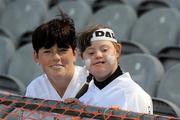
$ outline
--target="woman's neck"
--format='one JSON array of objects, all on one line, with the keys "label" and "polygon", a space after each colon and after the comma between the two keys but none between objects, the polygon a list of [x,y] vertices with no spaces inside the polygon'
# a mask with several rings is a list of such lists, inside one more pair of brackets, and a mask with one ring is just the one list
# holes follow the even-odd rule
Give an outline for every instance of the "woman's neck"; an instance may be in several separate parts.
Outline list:
[{"label": "woman's neck", "polygon": [[53,78],[54,79],[50,78],[49,79],[49,80],[52,85],[55,89],[61,98],[63,97],[66,90],[69,84],[72,79],[72,77],[68,77],[68,78],[61,79]]}]

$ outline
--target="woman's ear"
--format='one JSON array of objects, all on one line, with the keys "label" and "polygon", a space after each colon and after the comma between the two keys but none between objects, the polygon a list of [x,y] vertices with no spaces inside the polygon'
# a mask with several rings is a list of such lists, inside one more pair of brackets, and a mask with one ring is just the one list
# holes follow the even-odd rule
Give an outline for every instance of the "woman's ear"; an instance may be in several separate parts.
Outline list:
[{"label": "woman's ear", "polygon": [[76,47],[73,51],[73,54],[74,58],[73,62],[76,63],[78,52],[77,48]]},{"label": "woman's ear", "polygon": [[40,64],[38,58],[38,54],[35,50],[33,53],[33,57],[34,61],[38,64]]}]

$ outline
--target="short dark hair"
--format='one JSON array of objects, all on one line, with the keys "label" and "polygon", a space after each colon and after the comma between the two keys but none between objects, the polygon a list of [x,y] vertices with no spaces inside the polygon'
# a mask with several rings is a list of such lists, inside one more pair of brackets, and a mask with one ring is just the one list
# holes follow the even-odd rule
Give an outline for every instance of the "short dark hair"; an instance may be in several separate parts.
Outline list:
[{"label": "short dark hair", "polygon": [[40,48],[47,48],[47,49],[51,47],[56,44],[60,48],[69,48],[71,47],[74,51],[76,47],[76,36],[74,23],[72,19],[62,12],[61,11],[61,15],[57,18],[55,18],[53,19],[48,22],[42,24],[33,31],[32,36],[32,43],[34,50],[38,53]]}]

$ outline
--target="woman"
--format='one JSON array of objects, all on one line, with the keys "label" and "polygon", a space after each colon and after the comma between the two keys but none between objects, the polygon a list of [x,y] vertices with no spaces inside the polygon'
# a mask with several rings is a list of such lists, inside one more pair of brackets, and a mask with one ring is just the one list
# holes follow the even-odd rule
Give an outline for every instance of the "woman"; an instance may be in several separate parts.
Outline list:
[{"label": "woman", "polygon": [[74,24],[72,19],[65,15],[66,14],[61,13],[61,19],[59,18],[54,19],[48,22],[41,25],[35,29],[32,35],[32,44],[34,49],[34,53],[33,55],[36,62],[38,64],[43,68],[44,74],[40,76],[35,79],[28,85],[25,96],[45,99],[56,100],[63,100],[67,98],[74,97],[82,86],[86,79],[87,71],[81,67],[75,66],[74,64],[76,60],[77,51],[76,48],[76,38]]}]

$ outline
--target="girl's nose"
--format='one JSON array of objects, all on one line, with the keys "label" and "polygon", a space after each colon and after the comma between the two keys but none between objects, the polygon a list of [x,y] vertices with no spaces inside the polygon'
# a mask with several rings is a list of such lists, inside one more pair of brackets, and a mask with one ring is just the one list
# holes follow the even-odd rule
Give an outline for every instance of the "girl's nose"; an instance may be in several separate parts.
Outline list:
[{"label": "girl's nose", "polygon": [[97,51],[96,54],[96,58],[101,58],[103,55],[101,51]]}]

